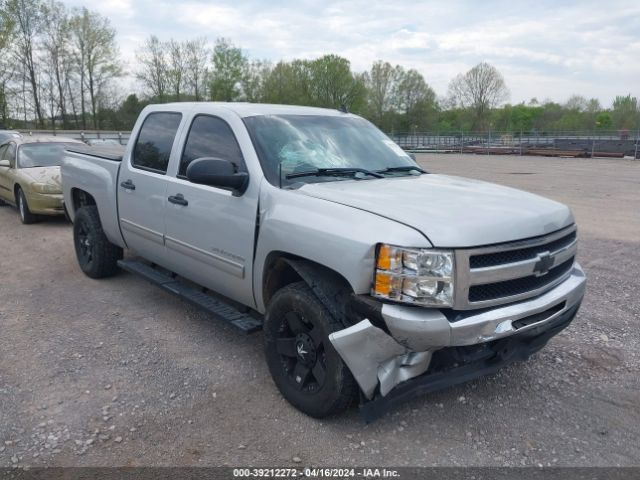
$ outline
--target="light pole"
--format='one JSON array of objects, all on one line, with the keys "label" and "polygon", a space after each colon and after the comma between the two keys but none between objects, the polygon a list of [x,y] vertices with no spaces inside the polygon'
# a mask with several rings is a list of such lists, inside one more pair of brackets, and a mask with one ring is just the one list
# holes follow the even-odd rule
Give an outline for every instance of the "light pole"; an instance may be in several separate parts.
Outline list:
[{"label": "light pole", "polygon": [[[591,158],[593,158],[594,157],[596,137],[596,133],[594,131],[592,134],[593,136],[592,141]],[[600,128],[601,122],[599,121],[595,121],[596,131]]]}]

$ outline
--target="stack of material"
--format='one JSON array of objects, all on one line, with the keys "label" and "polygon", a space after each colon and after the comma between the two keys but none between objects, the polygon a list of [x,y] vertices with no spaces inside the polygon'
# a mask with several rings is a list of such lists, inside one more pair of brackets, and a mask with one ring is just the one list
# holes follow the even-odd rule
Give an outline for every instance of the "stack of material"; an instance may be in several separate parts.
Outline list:
[{"label": "stack of material", "polygon": [[521,153],[519,147],[504,147],[496,146],[492,147],[474,146],[467,146],[463,148],[463,153],[487,154],[496,155],[512,155]]},{"label": "stack of material", "polygon": [[622,158],[626,155],[625,154],[624,152],[610,152],[594,151],[592,156],[595,158],[596,157],[617,158]]},{"label": "stack of material", "polygon": [[546,148],[528,148],[523,153],[527,155],[537,156],[560,157],[585,158],[594,157],[620,158],[624,158],[624,152],[618,152],[592,151],[581,149],[575,149],[567,150],[569,149]]},{"label": "stack of material", "polygon": [[580,149],[572,150],[552,148],[529,148],[522,152],[526,155],[536,156],[559,157],[572,157],[574,158],[583,157],[585,158],[590,156],[590,152]]}]

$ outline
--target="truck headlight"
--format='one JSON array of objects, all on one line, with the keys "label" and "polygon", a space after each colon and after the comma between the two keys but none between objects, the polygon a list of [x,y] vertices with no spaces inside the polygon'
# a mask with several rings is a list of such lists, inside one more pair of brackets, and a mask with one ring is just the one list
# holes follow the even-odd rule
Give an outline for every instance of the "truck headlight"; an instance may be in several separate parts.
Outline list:
[{"label": "truck headlight", "polygon": [[38,193],[45,194],[61,194],[62,192],[60,187],[56,185],[49,184],[43,183],[33,183],[32,186],[33,190]]},{"label": "truck headlight", "polygon": [[372,292],[374,297],[424,306],[441,307],[453,307],[454,277],[454,252],[445,250],[404,248],[380,243],[377,250],[376,266],[374,286]]}]

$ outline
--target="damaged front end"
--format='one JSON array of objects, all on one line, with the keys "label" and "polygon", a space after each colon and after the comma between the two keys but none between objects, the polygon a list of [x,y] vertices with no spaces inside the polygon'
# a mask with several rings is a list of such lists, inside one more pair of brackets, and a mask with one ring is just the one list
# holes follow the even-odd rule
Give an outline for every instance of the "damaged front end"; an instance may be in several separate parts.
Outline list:
[{"label": "damaged front end", "polygon": [[414,352],[401,345],[381,329],[372,325],[369,320],[365,319],[359,323],[330,335],[330,340],[354,375],[364,395],[368,399],[373,398],[378,386],[380,394],[384,396],[400,383],[423,373],[428,369],[432,351]]},{"label": "damaged front end", "polygon": [[374,420],[395,406],[416,396],[436,391],[492,373],[512,362],[525,359],[543,347],[549,339],[568,326],[577,313],[585,291],[585,276],[577,264],[571,276],[556,288],[534,299],[488,310],[472,311],[454,315],[435,309],[422,309],[383,303],[377,317],[365,318],[349,327],[331,334],[328,339],[350,369],[362,392],[361,412],[366,422]]}]

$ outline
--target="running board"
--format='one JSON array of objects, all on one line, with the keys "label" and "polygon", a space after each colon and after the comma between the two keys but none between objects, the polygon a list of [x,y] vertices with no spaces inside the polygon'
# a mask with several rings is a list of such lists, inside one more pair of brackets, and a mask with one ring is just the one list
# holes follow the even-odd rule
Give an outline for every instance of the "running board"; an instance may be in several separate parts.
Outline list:
[{"label": "running board", "polygon": [[256,332],[262,328],[262,321],[238,310],[229,304],[198,289],[181,282],[175,277],[138,260],[118,260],[118,266],[124,270],[138,275],[168,291],[237,328],[246,334]]}]

